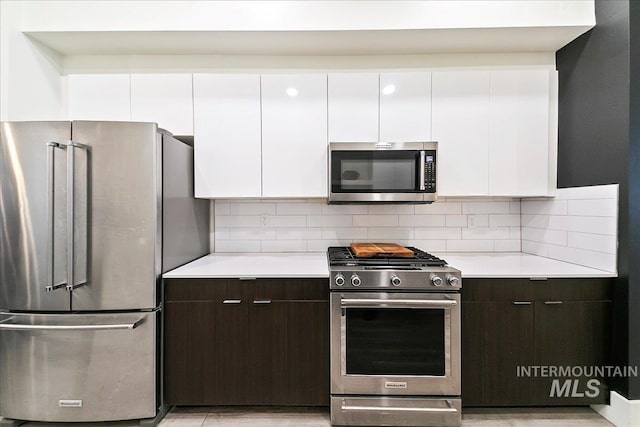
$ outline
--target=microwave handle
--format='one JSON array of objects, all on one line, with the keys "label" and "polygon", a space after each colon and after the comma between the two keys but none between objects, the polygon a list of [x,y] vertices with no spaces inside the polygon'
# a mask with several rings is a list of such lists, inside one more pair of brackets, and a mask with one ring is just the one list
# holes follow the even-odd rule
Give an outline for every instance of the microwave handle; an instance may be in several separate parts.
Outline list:
[{"label": "microwave handle", "polygon": [[425,168],[426,164],[425,157],[425,152],[423,149],[421,152],[420,150],[419,171],[419,190],[421,191],[425,191],[426,187],[425,186]]}]

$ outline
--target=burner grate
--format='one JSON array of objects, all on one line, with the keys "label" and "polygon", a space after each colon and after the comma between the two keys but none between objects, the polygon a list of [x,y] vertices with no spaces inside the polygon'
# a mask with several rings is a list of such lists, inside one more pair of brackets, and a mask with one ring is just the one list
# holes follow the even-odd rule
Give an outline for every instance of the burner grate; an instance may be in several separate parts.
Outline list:
[{"label": "burner grate", "polygon": [[380,257],[360,258],[355,257],[353,253],[349,247],[328,247],[329,264],[333,266],[346,265],[357,265],[366,266],[364,265],[374,266],[378,265],[382,266],[386,265],[395,266],[447,266],[446,261],[414,247],[406,247],[414,252],[414,258],[401,258],[381,256]]}]

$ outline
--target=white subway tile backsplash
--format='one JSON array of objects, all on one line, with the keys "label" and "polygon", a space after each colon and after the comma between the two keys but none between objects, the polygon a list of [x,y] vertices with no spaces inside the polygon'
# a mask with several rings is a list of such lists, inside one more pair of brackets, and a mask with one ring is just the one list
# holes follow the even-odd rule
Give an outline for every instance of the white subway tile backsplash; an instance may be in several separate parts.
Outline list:
[{"label": "white subway tile backsplash", "polygon": [[215,223],[215,227],[230,228],[235,228],[260,227],[261,221],[261,216],[221,216],[216,217]]},{"label": "white subway tile backsplash", "polygon": [[616,262],[617,256],[617,234],[618,186],[614,185],[558,189],[555,199],[522,200],[521,205],[522,251],[564,261],[613,272],[617,270]]},{"label": "white subway tile backsplash", "polygon": [[368,227],[367,238],[370,240],[381,239],[390,240],[388,239],[405,240],[409,240],[414,238],[414,229],[409,227]]},{"label": "white subway tile backsplash", "polygon": [[261,240],[217,240],[216,238],[215,246],[216,252],[261,252]]},{"label": "white subway tile backsplash", "polygon": [[599,200],[604,199],[618,199],[618,184],[611,184],[609,185],[587,186],[558,189],[556,193],[556,199],[566,200],[577,199],[595,199]]},{"label": "white subway tile backsplash", "polygon": [[[409,205],[327,205],[324,199],[217,200],[213,202],[213,227],[212,240],[216,252],[296,252],[303,251],[324,252],[328,246],[344,246],[354,241],[371,242],[394,242],[413,246],[432,252],[467,252],[471,251],[492,252],[522,251],[551,257],[551,247],[562,247],[607,255],[615,255],[617,227],[617,199],[610,196],[617,193],[617,185],[606,189],[580,190],[560,189],[556,198],[521,199],[498,198],[443,198],[431,204]],[[565,258],[570,257],[556,249]]]},{"label": "white subway tile backsplash", "polygon": [[380,214],[413,215],[414,213],[414,205],[368,205],[368,214],[372,214],[376,215]]},{"label": "white subway tile backsplash", "polygon": [[230,240],[255,240],[276,239],[276,231],[271,229],[255,228],[232,228],[228,230],[227,238]]},{"label": "white subway tile backsplash", "polygon": [[446,247],[446,252],[494,252],[494,240],[447,240]]},{"label": "white subway tile backsplash", "polygon": [[368,239],[367,228],[362,227],[358,228],[352,227],[348,228],[321,228],[321,239],[327,240],[334,239]]},{"label": "white subway tile backsplash", "polygon": [[494,240],[494,248],[495,252],[521,252],[521,239],[515,239],[513,240]]},{"label": "white subway tile backsplash", "polygon": [[402,226],[427,227],[444,227],[446,224],[446,215],[400,215],[399,218],[399,225]]},{"label": "white subway tile backsplash", "polygon": [[279,202],[276,206],[276,211],[278,215],[309,215],[307,214],[317,215],[321,214],[322,211],[320,203],[311,203],[299,202],[289,203]]},{"label": "white subway tile backsplash", "polygon": [[305,216],[284,215],[282,216],[273,215],[267,217],[267,227],[284,228],[290,228],[307,227],[307,217]]},{"label": "white subway tile backsplash", "polygon": [[398,215],[353,215],[353,225],[359,227],[381,227],[398,226]]},{"label": "white subway tile backsplash", "polygon": [[467,214],[482,214],[501,213],[506,214],[510,213],[510,209],[511,209],[509,201],[471,201],[467,202],[462,202],[462,213]]},{"label": "white subway tile backsplash", "polygon": [[555,200],[551,199],[549,200],[544,200],[522,201],[521,206],[521,213],[525,214],[548,215],[567,215],[567,200]]},{"label": "white subway tile backsplash", "polygon": [[520,226],[520,214],[493,214],[489,216],[489,226],[492,227]]},{"label": "white subway tile backsplash", "polygon": [[307,249],[307,240],[262,240],[262,244],[261,249],[262,252],[305,252]]},{"label": "white subway tile backsplash", "polygon": [[353,220],[352,215],[329,215],[325,216],[321,215],[311,215],[307,217],[307,227],[349,227],[353,226]]},{"label": "white subway tile backsplash", "polygon": [[267,202],[246,202],[242,203],[230,203],[230,215],[252,215],[275,214],[276,212],[276,204]]},{"label": "white subway tile backsplash", "polygon": [[568,200],[568,215],[584,216],[607,217],[617,217],[617,205],[610,203],[603,203],[599,200]]},{"label": "white subway tile backsplash", "polygon": [[213,204],[215,215],[230,215],[230,203],[227,202],[215,201],[214,200]]},{"label": "white subway tile backsplash", "polygon": [[567,232],[559,230],[539,229],[524,227],[521,230],[521,236],[522,240],[526,240],[557,245],[567,246]]},{"label": "white subway tile backsplash", "polygon": [[328,247],[333,246],[347,246],[353,241],[350,239],[340,239],[336,240],[332,239],[326,239],[322,240],[307,240],[307,252],[321,252],[326,253]]},{"label": "white subway tile backsplash", "polygon": [[407,243],[408,246],[412,246],[423,250],[430,253],[439,252],[446,252],[446,240],[442,239],[443,240],[439,240],[409,240]]},{"label": "white subway tile backsplash", "polygon": [[488,227],[486,228],[468,228],[462,229],[462,240],[485,240],[510,239],[510,229],[507,227]]},{"label": "white subway tile backsplash", "polygon": [[445,215],[449,214],[454,215],[462,213],[462,202],[437,201],[430,204],[421,204],[415,206],[415,214],[422,215]]},{"label": "white subway tile backsplash", "polygon": [[568,246],[576,248],[611,254],[616,254],[617,246],[617,241],[615,236],[609,236],[584,233],[568,232]]},{"label": "white subway tile backsplash", "polygon": [[521,240],[521,248],[522,252],[545,257],[549,257],[549,249],[550,245],[545,243],[536,242],[524,240]]},{"label": "white subway tile backsplash", "polygon": [[279,228],[275,230],[275,238],[278,240],[307,240],[322,239],[322,228]]},{"label": "white subway tile backsplash", "polygon": [[576,248],[561,246],[549,245],[549,257],[555,259],[576,264],[590,267],[607,271],[616,271],[616,255],[612,254],[608,254]]},{"label": "white subway tile backsplash", "polygon": [[433,227],[429,228],[415,228],[415,232],[414,235],[416,240],[437,240],[462,239],[462,233],[461,228],[457,227]]},{"label": "white subway tile backsplash", "polygon": [[467,215],[446,215],[445,220],[445,225],[448,227],[467,227]]},{"label": "white subway tile backsplash", "polygon": [[321,211],[322,215],[343,215],[364,214],[368,213],[368,205],[335,205],[321,204]]}]

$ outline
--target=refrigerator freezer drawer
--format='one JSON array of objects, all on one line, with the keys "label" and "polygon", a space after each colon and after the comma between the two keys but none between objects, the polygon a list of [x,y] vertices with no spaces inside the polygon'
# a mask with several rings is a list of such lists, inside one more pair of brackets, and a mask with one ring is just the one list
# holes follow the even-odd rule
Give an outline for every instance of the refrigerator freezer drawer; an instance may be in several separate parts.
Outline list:
[{"label": "refrigerator freezer drawer", "polygon": [[89,422],[148,418],[156,416],[156,360],[155,355],[158,312],[131,312],[118,314],[57,314],[53,315],[0,313],[0,413],[3,417],[26,420],[57,422]]}]

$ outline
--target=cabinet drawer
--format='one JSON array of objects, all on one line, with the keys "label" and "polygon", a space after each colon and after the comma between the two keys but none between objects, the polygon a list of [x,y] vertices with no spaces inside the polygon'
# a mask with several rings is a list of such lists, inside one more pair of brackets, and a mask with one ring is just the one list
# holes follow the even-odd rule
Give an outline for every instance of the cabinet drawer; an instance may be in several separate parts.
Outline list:
[{"label": "cabinet drawer", "polygon": [[542,281],[531,281],[533,288],[534,299],[540,301],[548,301],[552,300],[563,301],[596,301],[611,300],[613,296],[613,278],[564,278],[562,279],[550,279]]},{"label": "cabinet drawer", "polygon": [[529,279],[507,278],[505,279],[463,279],[462,297],[462,301],[530,301],[534,298],[532,283]]},{"label": "cabinet drawer", "polygon": [[328,279],[258,279],[255,284],[256,286],[256,298],[262,299],[279,300],[313,300],[328,301],[329,289]]},{"label": "cabinet drawer", "polygon": [[167,302],[178,301],[221,301],[229,299],[244,300],[249,300],[253,298],[255,294],[253,281],[248,281],[236,279],[193,279],[169,279],[165,280],[165,299]]}]

